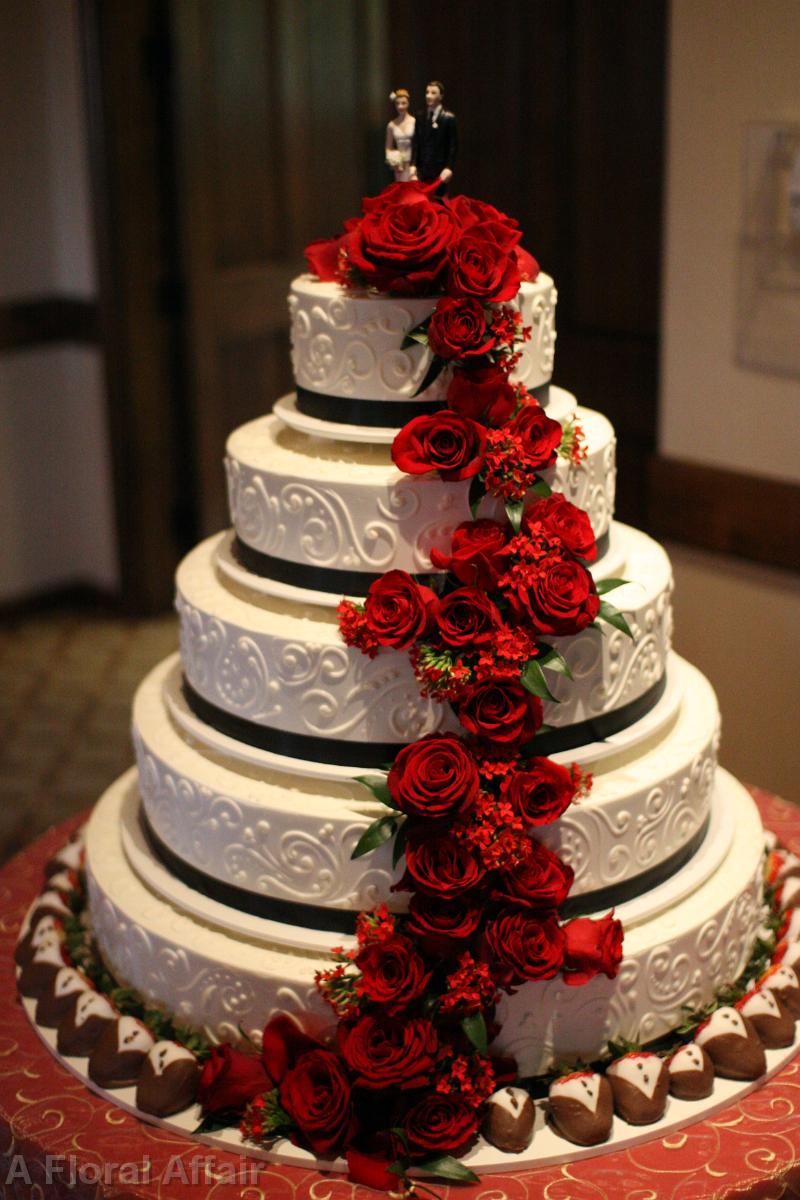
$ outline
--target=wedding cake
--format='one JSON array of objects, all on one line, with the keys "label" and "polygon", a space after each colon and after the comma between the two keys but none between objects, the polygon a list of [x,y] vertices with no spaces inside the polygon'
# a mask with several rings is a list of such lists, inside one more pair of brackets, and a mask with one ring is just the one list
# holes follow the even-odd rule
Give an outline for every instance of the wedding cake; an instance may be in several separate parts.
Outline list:
[{"label": "wedding cake", "polygon": [[[512,1149],[527,1094],[502,1085],[604,1057],[608,1043],[656,1043],[742,978],[764,924],[763,830],[750,794],[718,765],[719,717],[714,691],[699,671],[670,650],[672,574],[666,551],[645,534],[614,520],[615,436],[609,420],[551,382],[555,345],[556,285],[522,248],[516,222],[477,200],[437,201],[417,183],[402,183],[369,202],[343,235],[307,248],[312,272],[291,283],[289,305],[295,392],[229,436],[226,461],[232,528],[194,548],[176,571],[181,650],[151,671],[134,698],[133,733],[137,765],[102,796],[85,830],[86,919],[99,956],[114,980],[212,1043],[263,1045],[269,1084],[251,1090],[245,1123],[251,1137],[285,1131],[324,1160],[365,1143],[352,1133],[353,1110],[315,1126],[280,1089],[280,1120],[264,1097],[298,1055],[329,1055],[334,1028],[351,1087],[385,1108],[387,1090],[410,1099],[398,1111],[411,1161],[428,1143],[417,1127],[430,1120],[430,1147],[454,1151],[474,1137],[479,1107],[487,1136]],[[550,1103],[556,1128],[588,1088],[592,1109],[623,1105],[642,1063],[622,1058],[607,1078],[580,1071],[555,1088]],[[381,1027],[384,1072],[371,1075],[353,1048],[365,1022]],[[427,1107],[430,1093],[452,1106],[458,1079],[462,1093],[478,1095],[470,1121]],[[58,886],[37,916],[58,920]],[[333,1083],[317,1061],[316,1086],[329,1098]],[[304,1039],[295,1047],[284,1014],[298,1021]]]}]

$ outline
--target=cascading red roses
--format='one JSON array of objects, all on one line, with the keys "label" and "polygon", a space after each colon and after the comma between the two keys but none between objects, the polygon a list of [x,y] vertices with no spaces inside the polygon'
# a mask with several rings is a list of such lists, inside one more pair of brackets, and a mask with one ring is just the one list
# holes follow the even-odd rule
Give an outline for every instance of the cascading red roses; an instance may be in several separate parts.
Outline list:
[{"label": "cascading red roses", "polygon": [[521,236],[519,231],[512,231],[501,221],[490,221],[469,227],[452,241],[448,254],[447,292],[452,296],[473,296],[486,303],[509,301],[517,294],[521,282],[514,249]]},{"label": "cascading red roses", "polygon": [[476,764],[460,740],[453,735],[440,736],[432,735],[401,749],[389,773],[387,782],[392,798],[402,813],[414,816],[433,819],[464,812],[473,806],[479,790],[479,778]]},{"label": "cascading red roses", "polygon": [[402,880],[394,887],[398,890],[417,890],[431,896],[449,899],[458,897],[476,887],[484,877],[485,870],[469,843],[450,829],[443,830],[437,826],[417,825],[409,830],[405,853],[406,871]]},{"label": "cascading red roses", "polygon": [[279,1097],[281,1105],[297,1126],[302,1138],[316,1155],[325,1155],[339,1148],[352,1133],[355,1125],[349,1080],[340,1059],[330,1051],[320,1049],[305,1052],[287,1072],[279,1086]]},{"label": "cascading red roses", "polygon": [[543,712],[541,700],[530,693],[519,683],[506,679],[489,679],[466,688],[458,709],[458,716],[461,723],[468,731],[477,737],[505,745],[530,740],[543,722]]},{"label": "cascading red roses", "polygon": [[344,248],[349,266],[356,271],[361,282],[380,291],[404,295],[431,295],[446,263],[448,250],[454,234],[455,224],[448,207],[428,198],[429,188],[412,181],[392,184],[378,196],[363,199],[363,219],[354,223],[344,239]]},{"label": "cascading red roses", "polygon": [[509,426],[510,432],[521,441],[528,466],[539,470],[548,468],[556,462],[557,453],[563,434],[561,423],[550,418],[539,404],[533,401],[523,405]]},{"label": "cascading red roses", "polygon": [[600,601],[593,578],[587,568],[578,561],[551,554],[526,575],[509,581],[507,592],[512,609],[526,617],[537,634],[560,636],[577,634],[595,621],[600,609]]},{"label": "cascading red roses", "polygon": [[565,863],[545,845],[531,840],[526,857],[513,868],[500,874],[492,890],[492,899],[520,904],[540,909],[554,910],[564,903],[574,880],[574,872],[571,866]]},{"label": "cascading red roses", "polygon": [[534,915],[516,910],[507,910],[487,922],[483,937],[485,955],[492,967],[493,974],[499,986],[508,991],[527,981],[552,979],[561,969],[565,950],[565,936],[555,914]]},{"label": "cascading red roses", "polygon": [[446,410],[434,414],[415,417],[397,433],[392,446],[392,458],[397,468],[407,474],[416,475],[436,470],[443,479],[455,481],[472,477],[481,470],[486,441],[486,430],[477,422]]},{"label": "cascading red roses", "polygon": [[528,825],[540,825],[549,823],[560,817],[575,797],[576,787],[572,774],[567,768],[547,758],[542,757],[529,760],[522,769],[510,772],[501,783],[501,792]]},{"label": "cascading red roses", "polygon": [[565,938],[564,979],[567,984],[580,986],[601,972],[609,978],[615,978],[622,958],[623,929],[620,920],[613,918],[613,911],[601,919],[577,918],[563,926]]},{"label": "cascading red roses", "polygon": [[405,1115],[404,1128],[411,1151],[433,1151],[450,1154],[462,1153],[479,1131],[476,1111],[458,1096],[432,1093],[425,1096]]},{"label": "cascading red roses", "polygon": [[211,1113],[226,1110],[241,1110],[256,1096],[268,1089],[269,1081],[261,1060],[238,1051],[228,1044],[213,1046],[209,1056],[204,1063],[198,1087],[198,1100],[204,1113]]},{"label": "cascading red roses", "polygon": [[407,572],[393,569],[371,584],[365,601],[364,614],[368,629],[379,644],[397,649],[405,649],[424,636],[431,627],[438,604],[438,599],[431,589],[417,584]]},{"label": "cascading red roses", "polygon": [[381,941],[372,942],[361,949],[354,961],[361,974],[358,986],[359,993],[383,1007],[384,1011],[391,1016],[403,1010],[423,993],[430,979],[430,972],[425,970],[425,964],[411,940],[397,933]]},{"label": "cascading red roses", "polygon": [[437,569],[450,571],[461,583],[486,590],[493,590],[496,586],[501,573],[505,570],[505,560],[502,555],[507,539],[506,526],[494,520],[481,519],[461,523],[453,532],[449,557],[435,548],[431,552],[431,561]]},{"label": "cascading red roses", "polygon": [[522,528],[527,532],[535,531],[549,538],[557,537],[568,552],[578,558],[591,562],[596,561],[597,551],[595,537],[587,513],[574,505],[561,493],[553,492],[549,497],[537,500],[526,511],[523,518]]},{"label": "cascading red roses", "polygon": [[438,301],[430,320],[428,331],[428,344],[433,353],[444,360],[459,359],[465,360],[484,355],[496,346],[496,338],[487,324],[484,308],[480,301],[472,297],[444,297]]},{"label": "cascading red roses", "polygon": [[500,425],[510,417],[517,403],[516,395],[505,372],[496,364],[477,366],[466,369],[454,368],[447,392],[447,402],[450,408],[461,415],[476,420],[483,420],[491,426]]},{"label": "cascading red roses", "polygon": [[413,936],[419,939],[426,952],[448,957],[461,953],[459,943],[473,934],[479,926],[483,913],[483,908],[468,895],[446,899],[420,894],[412,894],[405,929]]},{"label": "cascading red roses", "polygon": [[345,1060],[353,1073],[353,1085],[371,1090],[394,1087],[404,1090],[419,1088],[428,1084],[435,1064],[438,1038],[432,1023],[427,1018],[398,1019],[381,1016],[364,1015],[354,1022],[341,1024],[338,1031],[339,1045]]},{"label": "cascading red roses", "polygon": [[446,595],[439,604],[435,619],[440,638],[448,646],[456,648],[487,645],[491,640],[493,633],[501,627],[502,619],[498,608],[484,592],[472,587],[462,587]]}]

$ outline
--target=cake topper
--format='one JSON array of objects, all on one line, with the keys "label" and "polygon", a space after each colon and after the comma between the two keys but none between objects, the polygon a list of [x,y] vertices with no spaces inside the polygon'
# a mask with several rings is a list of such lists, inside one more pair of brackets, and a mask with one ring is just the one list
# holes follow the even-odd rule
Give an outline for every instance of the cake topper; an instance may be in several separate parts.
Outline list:
[{"label": "cake topper", "polygon": [[457,149],[457,131],[455,114],[443,107],[444,86],[438,79],[428,83],[425,91],[426,109],[417,115],[412,145],[412,176],[426,182],[441,180],[438,195],[446,194],[448,184],[453,175]]},{"label": "cake topper", "polygon": [[393,170],[395,182],[405,182],[412,178],[412,167],[411,163],[412,145],[416,122],[414,116],[409,112],[410,95],[407,89],[400,88],[391,92],[389,98],[394,103],[396,115],[387,123],[385,144],[387,165]]}]

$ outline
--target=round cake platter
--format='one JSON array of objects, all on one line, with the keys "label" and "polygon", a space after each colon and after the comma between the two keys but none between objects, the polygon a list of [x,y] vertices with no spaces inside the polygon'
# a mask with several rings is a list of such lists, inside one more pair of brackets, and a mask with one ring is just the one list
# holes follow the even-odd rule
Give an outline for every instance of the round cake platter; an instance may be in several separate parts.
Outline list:
[{"label": "round cake platter", "polygon": [[[290,428],[298,432],[323,439],[356,443],[391,444],[403,423],[390,426],[370,426],[342,423],[320,419],[303,413],[298,407],[296,393],[290,393],[280,398],[274,403],[273,412]],[[563,422],[573,415],[577,403],[574,396],[563,388],[550,385],[546,409],[548,416]],[[342,397],[342,402],[346,403],[346,397]]]}]

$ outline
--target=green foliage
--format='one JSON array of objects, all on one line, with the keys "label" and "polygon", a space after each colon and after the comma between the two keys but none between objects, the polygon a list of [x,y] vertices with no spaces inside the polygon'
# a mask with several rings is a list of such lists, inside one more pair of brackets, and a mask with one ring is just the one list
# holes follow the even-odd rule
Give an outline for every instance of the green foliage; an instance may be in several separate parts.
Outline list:
[{"label": "green foliage", "polygon": [[395,816],[388,815],[379,818],[372,823],[362,835],[351,854],[352,861],[374,850],[389,840],[397,832],[398,820]]}]

